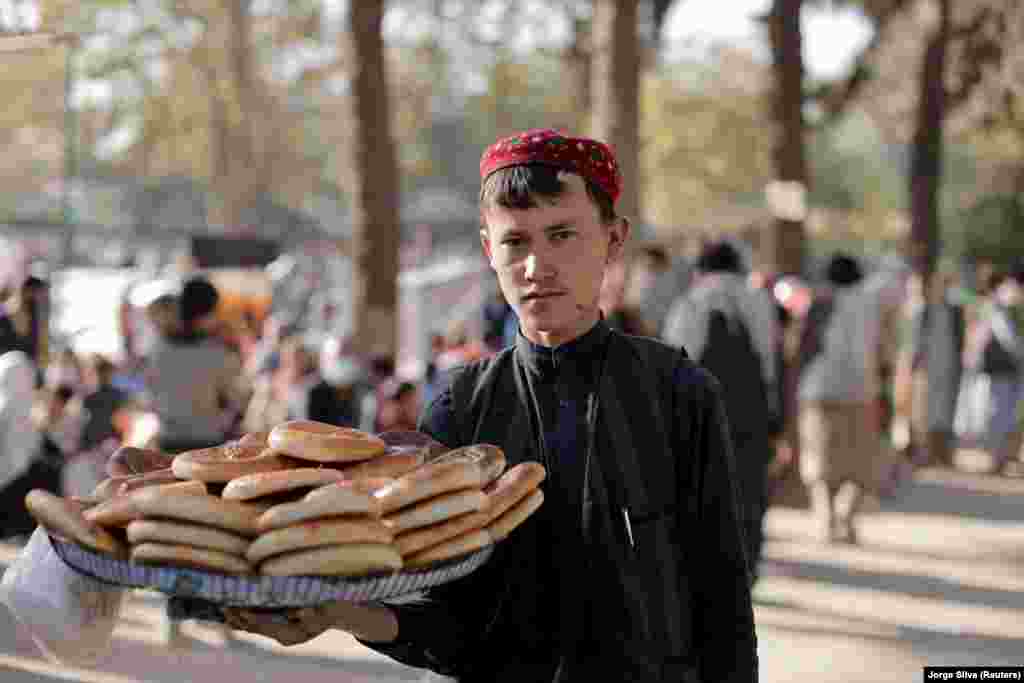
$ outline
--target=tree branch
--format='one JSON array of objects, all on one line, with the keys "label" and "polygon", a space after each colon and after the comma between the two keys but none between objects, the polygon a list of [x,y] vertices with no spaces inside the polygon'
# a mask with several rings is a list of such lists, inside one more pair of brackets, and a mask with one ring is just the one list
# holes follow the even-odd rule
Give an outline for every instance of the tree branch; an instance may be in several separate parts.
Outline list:
[{"label": "tree branch", "polygon": [[812,127],[817,128],[826,127],[834,123],[845,111],[851,102],[855,100],[864,86],[874,78],[873,58],[885,41],[885,33],[891,19],[906,8],[909,4],[908,0],[895,0],[881,9],[873,16],[874,32],[871,40],[858,55],[856,62],[849,76],[841,82],[833,82],[821,85],[810,97],[821,102],[825,115]]},{"label": "tree branch", "polygon": [[[951,39],[965,41],[964,49],[958,60],[960,81],[955,89],[946,92],[949,109],[954,109],[965,103],[973,91],[984,79],[984,70],[986,66],[999,63],[1003,57],[1003,50],[998,34],[1006,28],[999,21],[999,16],[987,7],[983,7],[970,23],[952,32]],[[997,35],[987,34],[984,30],[990,21],[996,22]]]}]

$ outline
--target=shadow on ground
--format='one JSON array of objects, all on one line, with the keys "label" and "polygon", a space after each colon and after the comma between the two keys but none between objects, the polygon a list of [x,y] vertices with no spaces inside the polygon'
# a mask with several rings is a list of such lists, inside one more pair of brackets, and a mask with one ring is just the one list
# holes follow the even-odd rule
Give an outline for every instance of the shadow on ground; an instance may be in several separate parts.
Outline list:
[{"label": "shadow on ground", "polygon": [[933,599],[975,606],[1024,610],[1024,593],[1008,590],[999,590],[973,586],[933,576],[907,573],[878,572],[866,571],[825,563],[776,559],[765,559],[761,571],[762,576],[780,576],[863,589],[881,590],[912,597]]}]

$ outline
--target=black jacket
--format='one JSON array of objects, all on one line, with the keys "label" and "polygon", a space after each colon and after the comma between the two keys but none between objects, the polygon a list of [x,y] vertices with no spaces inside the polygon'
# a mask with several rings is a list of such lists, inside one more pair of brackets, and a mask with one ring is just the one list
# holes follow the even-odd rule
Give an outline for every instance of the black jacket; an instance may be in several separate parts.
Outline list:
[{"label": "black jacket", "polygon": [[[589,485],[582,493],[582,541],[575,567],[590,604],[589,622],[570,619],[561,626],[580,630],[567,681],[587,680],[596,675],[609,680],[756,682],[757,658],[747,565],[737,509],[731,445],[717,382],[678,351],[654,340],[621,336],[598,324],[610,341],[600,386]],[[561,655],[539,612],[560,598],[547,576],[558,550],[545,545],[546,526],[558,523],[539,514],[498,546],[491,561],[469,577],[429,591],[423,602],[398,606],[399,636],[395,644],[365,644],[404,663],[470,681],[550,682],[562,679],[555,675]],[[532,362],[528,344],[521,337],[518,347],[460,369],[427,413],[447,403],[455,418],[452,433],[432,435],[450,447],[483,442],[503,447],[509,464],[544,459],[531,435],[530,412],[536,400],[529,379]]]}]

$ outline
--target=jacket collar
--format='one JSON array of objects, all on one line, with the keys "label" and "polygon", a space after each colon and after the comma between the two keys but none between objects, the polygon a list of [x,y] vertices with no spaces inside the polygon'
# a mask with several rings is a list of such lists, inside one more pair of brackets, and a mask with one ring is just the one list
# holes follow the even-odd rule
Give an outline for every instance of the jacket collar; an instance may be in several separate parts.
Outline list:
[{"label": "jacket collar", "polygon": [[589,331],[578,337],[557,347],[552,348],[536,344],[527,339],[520,330],[517,336],[515,352],[518,359],[529,375],[544,380],[550,380],[567,371],[582,379],[590,381],[594,374],[607,338],[611,333],[611,329],[602,317]]}]

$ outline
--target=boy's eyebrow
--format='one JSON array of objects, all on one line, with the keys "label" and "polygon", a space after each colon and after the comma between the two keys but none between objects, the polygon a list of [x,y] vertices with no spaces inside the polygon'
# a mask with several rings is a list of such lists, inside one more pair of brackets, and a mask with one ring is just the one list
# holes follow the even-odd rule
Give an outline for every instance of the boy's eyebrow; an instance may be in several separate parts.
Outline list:
[{"label": "boy's eyebrow", "polygon": [[559,223],[558,223],[545,227],[544,230],[545,233],[550,233],[572,228],[574,224],[572,221],[564,221]]},{"label": "boy's eyebrow", "polygon": [[[574,229],[574,221],[564,221],[547,226],[542,229],[545,234],[549,234],[568,229]],[[528,236],[527,232],[517,228],[513,228],[501,234],[503,238],[514,237],[521,237]]]}]

